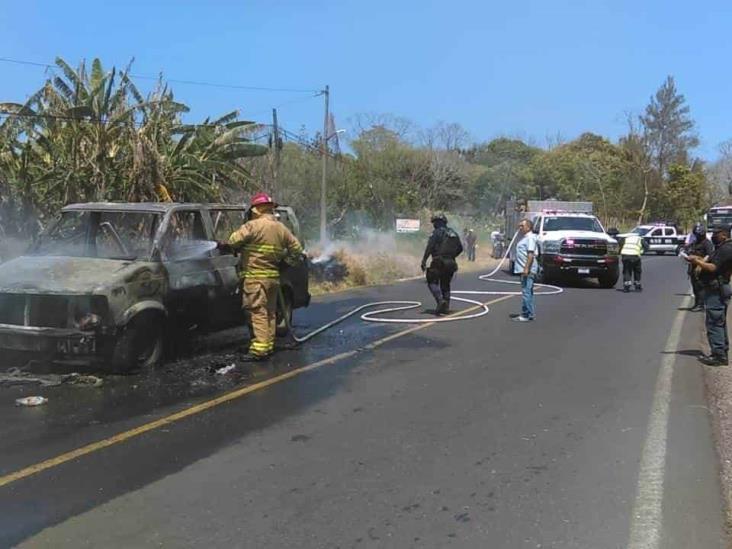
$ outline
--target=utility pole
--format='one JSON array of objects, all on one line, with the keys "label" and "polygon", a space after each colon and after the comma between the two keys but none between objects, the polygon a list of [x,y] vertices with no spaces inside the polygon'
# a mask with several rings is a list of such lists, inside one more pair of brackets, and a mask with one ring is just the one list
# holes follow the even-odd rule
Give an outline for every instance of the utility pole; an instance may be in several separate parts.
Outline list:
[{"label": "utility pole", "polygon": [[323,90],[325,111],[322,138],[322,170],[321,193],[320,232],[320,238],[321,244],[325,243],[327,239],[327,224],[326,220],[327,210],[326,199],[328,143],[329,101],[329,87],[327,84]]},{"label": "utility pole", "polygon": [[273,108],[273,152],[274,158],[272,170],[272,186],[271,191],[273,195],[277,196],[278,188],[278,174],[281,160],[280,151],[280,141],[277,114],[276,108]]}]

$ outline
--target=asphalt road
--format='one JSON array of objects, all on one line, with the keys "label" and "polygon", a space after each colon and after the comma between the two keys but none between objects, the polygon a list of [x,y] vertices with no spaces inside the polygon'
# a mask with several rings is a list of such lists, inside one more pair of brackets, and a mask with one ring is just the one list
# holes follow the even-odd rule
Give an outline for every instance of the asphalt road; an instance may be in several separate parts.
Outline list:
[{"label": "asphalt road", "polygon": [[[0,389],[0,485],[15,472],[96,441],[108,441],[79,457],[48,462],[41,471],[0,486],[0,546],[55,547],[503,547],[626,548],[634,530],[633,547],[698,548],[725,546],[716,457],[702,389],[701,368],[692,355],[699,347],[701,316],[680,311],[687,285],[677,258],[645,258],[645,292],[628,295],[589,283],[567,288],[564,294],[538,298],[538,321],[519,325],[506,317],[520,306],[516,297],[492,303],[490,315],[477,320],[435,325],[397,336],[408,327],[347,322],[297,351],[280,352],[272,366],[217,377],[211,370],[236,361],[237,331],[205,339],[183,360],[143,375],[107,379],[103,388],[63,387],[41,390],[51,401],[39,409],[13,408],[13,400],[31,389]],[[358,304],[379,299],[428,299],[424,284],[416,281],[328,296],[295,317],[299,330],[307,330]],[[184,410],[192,410],[188,416],[132,437],[129,430]],[[309,370],[244,395],[240,389],[290,375],[313,363]],[[473,275],[460,275],[456,285],[462,289],[483,289]],[[211,404],[211,399],[237,391],[229,401]]]}]

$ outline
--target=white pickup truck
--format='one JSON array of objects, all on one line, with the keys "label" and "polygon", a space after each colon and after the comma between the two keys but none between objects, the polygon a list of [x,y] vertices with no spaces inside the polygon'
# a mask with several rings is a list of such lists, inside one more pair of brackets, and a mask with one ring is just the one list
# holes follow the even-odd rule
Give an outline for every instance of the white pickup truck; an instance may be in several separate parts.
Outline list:
[{"label": "white pickup truck", "polygon": [[652,224],[640,225],[636,227],[629,233],[621,234],[617,237],[621,242],[626,237],[632,234],[641,236],[645,242],[646,253],[655,253],[660,256],[669,253],[677,255],[686,242],[687,236],[680,233],[676,226],[663,223],[654,223]]},{"label": "white pickup truck", "polygon": [[534,218],[534,230],[538,236],[539,258],[543,281],[550,282],[563,278],[597,278],[601,286],[607,288],[614,287],[619,277],[619,243],[607,233],[598,219],[594,215],[583,213],[543,212]]}]

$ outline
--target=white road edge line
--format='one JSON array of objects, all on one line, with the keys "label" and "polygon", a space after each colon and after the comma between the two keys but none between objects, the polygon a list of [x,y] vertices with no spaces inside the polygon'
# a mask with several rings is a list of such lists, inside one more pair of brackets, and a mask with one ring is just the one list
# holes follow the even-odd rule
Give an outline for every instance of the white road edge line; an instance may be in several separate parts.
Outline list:
[{"label": "white road edge line", "polygon": [[[641,458],[636,497],[632,515],[628,549],[658,549],[660,545],[663,521],[662,512],[669,415],[674,367],[686,311],[678,311],[666,342],[665,351],[657,378],[652,406],[644,445]],[[689,306],[691,300],[687,297],[681,302],[681,309]]]}]

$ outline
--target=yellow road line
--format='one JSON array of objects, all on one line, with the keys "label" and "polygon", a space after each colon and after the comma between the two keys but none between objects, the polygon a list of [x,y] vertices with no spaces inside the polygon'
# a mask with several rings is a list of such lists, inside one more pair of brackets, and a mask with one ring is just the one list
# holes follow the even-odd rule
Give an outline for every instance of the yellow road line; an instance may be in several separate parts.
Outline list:
[{"label": "yellow road line", "polygon": [[[391,341],[434,325],[438,323],[428,323],[409,328],[382,338],[355,350],[341,353],[252,385],[235,390],[210,400],[192,406],[167,416],[81,447],[0,477],[0,487],[4,486],[100,450],[128,440],[178,421],[201,413],[205,411],[257,391],[287,380],[320,367],[333,364],[339,361],[356,355],[364,349],[372,350]],[[457,316],[478,310],[482,306],[475,306],[454,313],[448,316]],[[484,303],[484,305],[490,305],[509,299],[515,296],[504,296]]]}]

